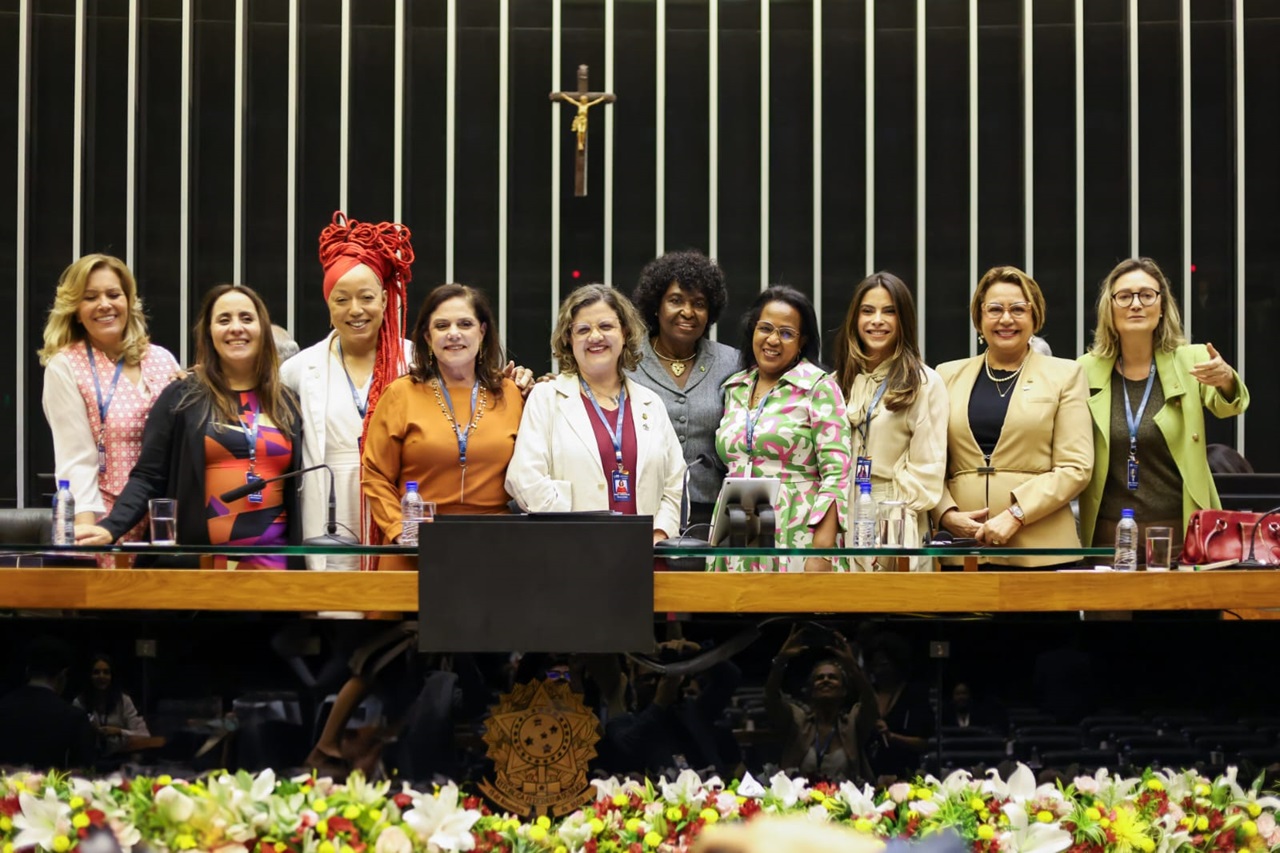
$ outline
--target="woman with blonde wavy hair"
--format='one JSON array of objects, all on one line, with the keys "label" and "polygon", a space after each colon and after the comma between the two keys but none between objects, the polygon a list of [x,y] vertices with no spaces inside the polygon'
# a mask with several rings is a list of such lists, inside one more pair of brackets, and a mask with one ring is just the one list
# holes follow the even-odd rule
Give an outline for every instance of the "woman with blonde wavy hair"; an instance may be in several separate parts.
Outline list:
[{"label": "woman with blonde wavy hair", "polygon": [[[56,478],[68,480],[76,502],[76,523],[91,524],[111,510],[140,454],[143,426],[157,396],[182,371],[171,353],[149,340],[144,312],[133,275],[121,259],[105,254],[90,254],[75,261],[62,273],[44,331],[39,357],[45,371],[42,405],[53,436]],[[128,542],[143,538],[145,518],[120,537]]]}]

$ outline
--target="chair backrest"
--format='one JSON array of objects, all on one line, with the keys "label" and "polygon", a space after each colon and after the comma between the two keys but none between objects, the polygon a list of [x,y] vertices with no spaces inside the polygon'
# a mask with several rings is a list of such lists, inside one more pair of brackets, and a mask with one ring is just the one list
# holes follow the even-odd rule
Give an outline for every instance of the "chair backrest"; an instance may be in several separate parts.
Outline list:
[{"label": "chair backrest", "polygon": [[52,510],[48,508],[1,508],[0,513],[0,545],[52,545],[53,521]]}]

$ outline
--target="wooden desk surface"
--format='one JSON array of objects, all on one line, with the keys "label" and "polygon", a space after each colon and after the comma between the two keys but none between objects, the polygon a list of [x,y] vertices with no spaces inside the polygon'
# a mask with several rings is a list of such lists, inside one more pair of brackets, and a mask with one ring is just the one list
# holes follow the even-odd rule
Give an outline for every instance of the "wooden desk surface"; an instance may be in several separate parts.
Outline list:
[{"label": "wooden desk surface", "polygon": [[[766,575],[655,573],[655,612],[718,613],[844,612],[855,613],[909,613],[1161,610],[1229,610],[1257,612],[1280,607],[1280,571],[1218,571],[1208,572],[1132,573],[1088,572],[996,572],[916,574]],[[415,611],[417,607],[417,573],[257,572],[66,569],[0,569],[0,609],[281,611],[300,612],[323,610]]]}]

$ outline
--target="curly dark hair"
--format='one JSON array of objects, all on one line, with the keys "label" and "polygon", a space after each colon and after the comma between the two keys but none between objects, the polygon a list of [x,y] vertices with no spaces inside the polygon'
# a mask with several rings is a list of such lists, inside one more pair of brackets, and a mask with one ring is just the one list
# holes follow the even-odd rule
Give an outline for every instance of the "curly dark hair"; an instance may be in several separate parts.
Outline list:
[{"label": "curly dark hair", "polygon": [[658,308],[670,284],[674,281],[686,293],[703,295],[708,305],[708,323],[703,332],[704,338],[718,319],[729,299],[723,271],[716,262],[695,249],[667,253],[651,261],[644,267],[632,296],[632,300],[652,335],[658,332]]}]

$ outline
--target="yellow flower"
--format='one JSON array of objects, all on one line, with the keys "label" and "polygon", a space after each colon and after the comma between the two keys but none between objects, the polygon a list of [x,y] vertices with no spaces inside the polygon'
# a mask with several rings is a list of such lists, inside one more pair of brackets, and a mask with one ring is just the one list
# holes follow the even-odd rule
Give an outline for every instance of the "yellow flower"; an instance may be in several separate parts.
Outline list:
[{"label": "yellow flower", "polygon": [[354,853],[354,849],[349,845],[344,844],[339,848],[339,853]]},{"label": "yellow flower", "polygon": [[1209,821],[1207,817],[1203,815],[1199,815],[1196,820],[1196,828],[1201,831],[1207,830],[1209,825]]},{"label": "yellow flower", "polygon": [[1090,807],[1085,810],[1085,815],[1089,820],[1096,821],[1101,820],[1101,812],[1096,808]]},{"label": "yellow flower", "polygon": [[1212,791],[1211,787],[1207,784],[1203,783],[1197,783],[1194,788],[1194,792],[1196,796],[1205,797],[1209,796]]},{"label": "yellow flower", "polygon": [[158,776],[155,781],[157,785],[163,786],[170,785],[173,781],[171,776],[167,774],[163,774]]},{"label": "yellow flower", "polygon": [[605,827],[605,823],[598,818],[593,818],[587,823],[593,836],[601,833]]},{"label": "yellow flower", "polygon": [[0,815],[0,831],[7,832],[12,829],[12,820],[6,815]]},{"label": "yellow flower", "polygon": [[620,807],[624,807],[629,804],[630,800],[626,795],[619,793],[614,796],[612,801],[615,806]]},{"label": "yellow flower", "polygon": [[654,831],[649,831],[644,837],[643,842],[646,847],[655,848],[663,841],[663,837],[658,833]]},{"label": "yellow flower", "polygon": [[716,809],[708,807],[701,810],[699,816],[705,823],[710,824],[717,822],[719,819],[719,815]]},{"label": "yellow flower", "polygon": [[300,792],[304,794],[310,793],[313,787],[309,784],[302,784],[299,788]]},{"label": "yellow flower", "polygon": [[379,809],[370,809],[368,813],[370,818],[375,822],[377,822],[381,820],[383,816],[383,812]]},{"label": "yellow flower", "polygon": [[[328,820],[322,819],[317,822],[316,828],[317,834],[323,837],[327,837],[329,833],[329,829],[327,821]],[[332,853],[332,851],[321,851],[321,853]]]},{"label": "yellow flower", "polygon": [[342,816],[348,820],[354,820],[358,819],[361,813],[361,809],[359,805],[352,804],[347,806],[343,809]]},{"label": "yellow flower", "polygon": [[1149,837],[1144,836],[1137,841],[1136,846],[1144,853],[1152,853],[1155,848],[1155,842]]},{"label": "yellow flower", "polygon": [[737,803],[740,805],[744,804],[748,799],[744,796],[736,796]]},{"label": "yellow flower", "polygon": [[72,819],[72,826],[78,829],[87,827],[90,823],[89,817],[85,814],[81,813],[75,815]]},{"label": "yellow flower", "polygon": [[274,847],[276,853],[284,853],[289,848],[285,843],[281,842],[275,842]]},{"label": "yellow flower", "polygon": [[974,797],[969,800],[969,807],[976,812],[981,811],[984,807],[984,801],[978,797]]},{"label": "yellow flower", "polygon": [[632,818],[627,820],[624,826],[627,831],[631,833],[637,833],[642,826],[642,822],[637,818]]},{"label": "yellow flower", "polygon": [[874,823],[870,820],[866,818],[858,818],[854,824],[854,828],[858,831],[864,833],[868,833],[872,831],[874,827]]},{"label": "yellow flower", "polygon": [[929,788],[918,788],[915,793],[918,799],[928,801],[932,799],[933,793]]},{"label": "yellow flower", "polygon": [[813,790],[809,792],[811,800],[816,803],[822,803],[827,798],[823,792],[817,790]]},{"label": "yellow flower", "polygon": [[545,830],[550,828],[551,822],[548,816],[544,815],[540,815],[535,822],[537,826]]},{"label": "yellow flower", "polygon": [[907,812],[908,819],[913,819],[919,816],[919,813],[913,809],[909,809]]},{"label": "yellow flower", "polygon": [[1256,823],[1251,820],[1246,820],[1241,825],[1241,830],[1246,837],[1254,837],[1258,832]]},{"label": "yellow flower", "polygon": [[1152,841],[1146,834],[1149,828],[1148,823],[1133,808],[1126,806],[1119,806],[1115,810],[1112,826],[1117,850],[1123,850],[1127,848],[1137,848],[1145,851],[1145,843]]},{"label": "yellow flower", "polygon": [[193,836],[189,834],[180,834],[175,839],[175,846],[181,850],[188,850],[196,847],[196,842]]},{"label": "yellow flower", "polygon": [[1255,818],[1260,815],[1262,810],[1258,803],[1254,802],[1250,802],[1246,807],[1246,810],[1250,816],[1250,817]]},{"label": "yellow flower", "polygon": [[554,849],[554,853],[568,853],[567,847],[563,845],[559,845]]},{"label": "yellow flower", "polygon": [[979,839],[986,841],[992,840],[995,836],[995,828],[987,824],[979,825],[977,832]]},{"label": "yellow flower", "polygon": [[61,835],[53,837],[52,844],[52,848],[55,853],[65,853],[70,847],[70,840],[67,836]]},{"label": "yellow flower", "polygon": [[68,801],[68,805],[73,809],[77,809],[82,807],[85,805],[85,801],[82,797],[74,796]]},{"label": "yellow flower", "polygon": [[323,798],[319,798],[313,802],[312,807],[318,813],[326,811],[328,807],[327,801]]},{"label": "yellow flower", "polygon": [[1110,827],[1112,823],[1110,819],[1104,816],[1099,821],[1099,826],[1105,829],[1106,828]]},{"label": "yellow flower", "polygon": [[326,839],[319,844],[317,849],[317,853],[336,853],[336,849],[332,842]]},{"label": "yellow flower", "polygon": [[3,847],[3,853],[14,853],[14,844],[11,842],[6,842]]},{"label": "yellow flower", "polygon": [[1036,820],[1041,823],[1051,823],[1055,818],[1054,814],[1047,810],[1039,810],[1036,815]]},{"label": "yellow flower", "polygon": [[684,816],[682,810],[677,806],[673,806],[666,809],[665,815],[668,821],[675,822],[679,822]]},{"label": "yellow flower", "polygon": [[978,813],[979,819],[985,822],[989,820],[991,816],[988,809],[984,808]]},{"label": "yellow flower", "polygon": [[1185,828],[1191,828],[1194,823],[1194,817],[1188,816],[1183,818],[1179,821],[1179,825]]},{"label": "yellow flower", "polygon": [[544,840],[548,837],[548,831],[543,827],[536,824],[530,826],[527,832],[527,836],[531,841],[540,842]]},{"label": "yellow flower", "polygon": [[1163,784],[1159,779],[1155,778],[1147,779],[1146,786],[1147,788],[1153,791],[1163,791],[1165,786]]},{"label": "yellow flower", "polygon": [[520,821],[514,818],[506,821],[503,826],[504,830],[513,832],[519,829],[521,825]]}]

